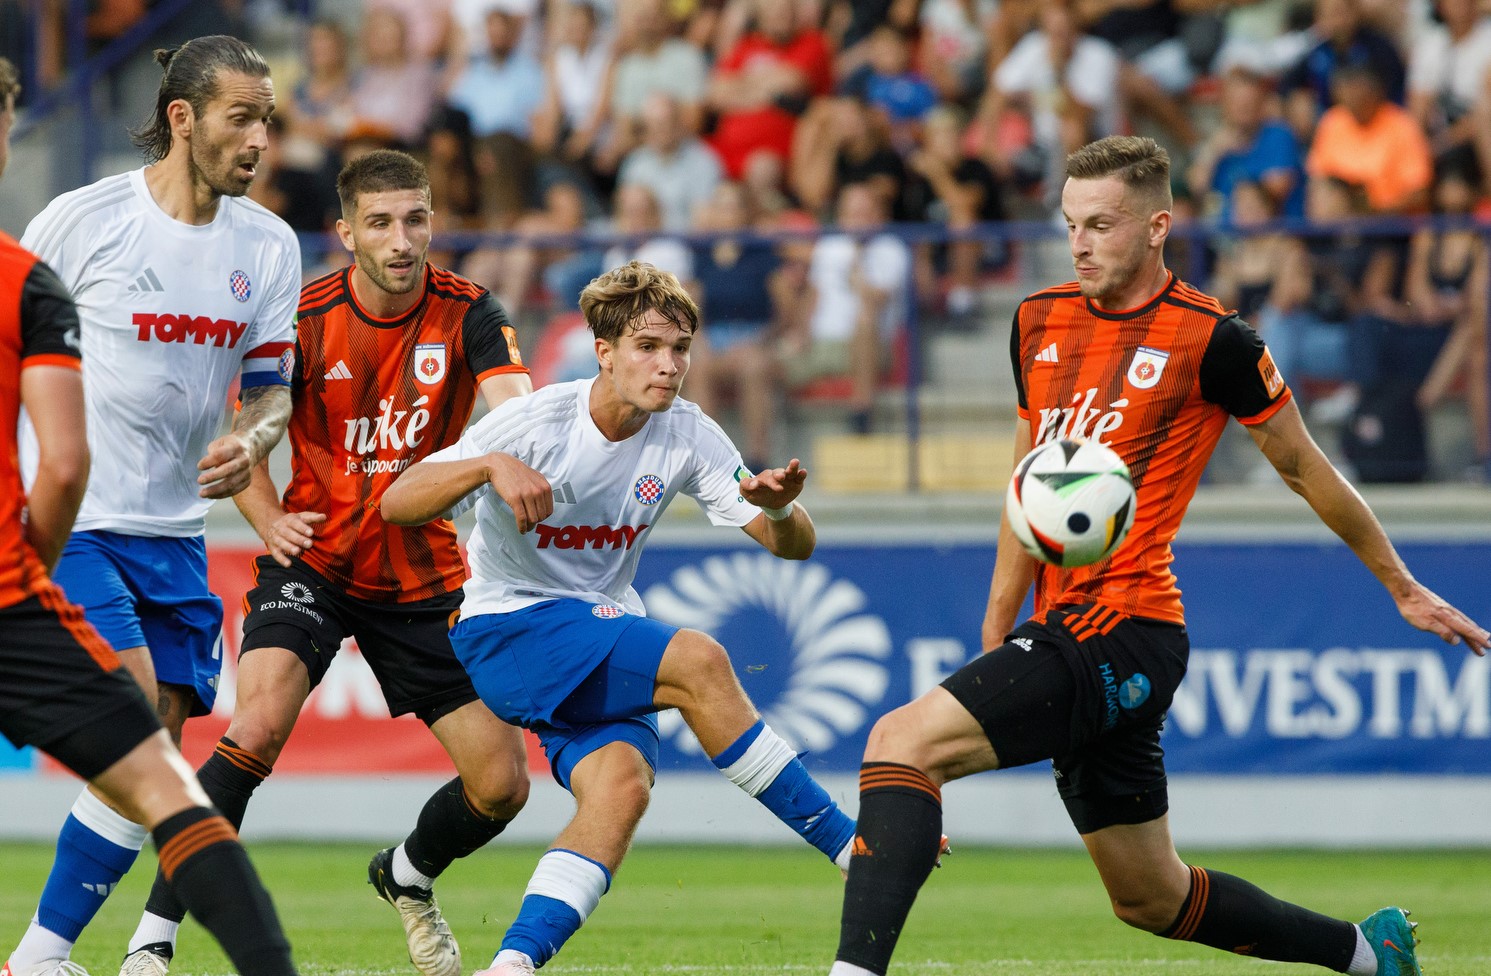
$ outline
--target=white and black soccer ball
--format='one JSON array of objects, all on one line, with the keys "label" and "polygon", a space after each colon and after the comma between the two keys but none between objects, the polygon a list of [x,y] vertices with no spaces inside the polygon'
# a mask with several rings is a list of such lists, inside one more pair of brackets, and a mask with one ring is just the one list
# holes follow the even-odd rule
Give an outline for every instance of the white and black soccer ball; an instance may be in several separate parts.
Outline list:
[{"label": "white and black soccer ball", "polygon": [[1007,491],[1006,509],[1011,527],[1025,549],[1039,561],[1065,568],[1085,566],[1105,558],[1118,548],[1134,522],[1136,497],[1128,467],[1113,450],[1093,440],[1057,439],[1035,447],[1016,467]]}]

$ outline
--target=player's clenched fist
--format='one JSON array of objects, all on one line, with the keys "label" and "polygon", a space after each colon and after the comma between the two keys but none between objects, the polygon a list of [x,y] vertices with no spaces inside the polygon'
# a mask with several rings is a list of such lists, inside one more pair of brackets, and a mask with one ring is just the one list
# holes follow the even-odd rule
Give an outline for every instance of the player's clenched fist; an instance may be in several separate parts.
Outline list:
[{"label": "player's clenched fist", "polygon": [[232,497],[247,487],[250,481],[253,462],[252,452],[246,440],[236,433],[230,433],[213,441],[197,465],[200,474],[197,480],[202,487],[199,493],[201,497],[215,499]]},{"label": "player's clenched fist", "polygon": [[520,533],[526,533],[551,515],[554,509],[552,487],[545,477],[522,461],[502,452],[489,455],[488,468],[488,480],[496,492],[512,510]]}]

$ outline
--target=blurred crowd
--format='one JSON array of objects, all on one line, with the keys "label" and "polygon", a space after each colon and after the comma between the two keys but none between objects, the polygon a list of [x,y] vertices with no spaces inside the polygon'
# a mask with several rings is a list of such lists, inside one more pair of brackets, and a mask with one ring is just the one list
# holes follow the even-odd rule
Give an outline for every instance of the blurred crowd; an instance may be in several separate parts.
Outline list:
[{"label": "blurred crowd", "polygon": [[[1180,273],[1236,308],[1262,333],[1315,420],[1340,424],[1360,471],[1390,481],[1423,476],[1424,415],[1447,397],[1465,397],[1480,465],[1491,459],[1485,332],[1491,175],[1491,0],[343,0],[317,4],[288,74],[280,70],[279,138],[254,194],[301,231],[324,231],[337,217],[333,174],[347,157],[377,146],[405,147],[428,161],[441,231],[498,232],[503,243],[437,257],[496,292],[513,315],[548,327],[544,348],[560,350],[578,289],[603,267],[637,256],[672,270],[695,288],[707,319],[690,394],[709,408],[724,402],[741,409],[749,459],[768,458],[781,391],[832,390],[857,431],[871,428],[876,390],[905,373],[904,317],[914,304],[944,326],[981,329],[985,286],[1010,277],[1019,250],[978,227],[1008,218],[1057,221],[1064,155],[1094,137],[1121,131],[1153,135],[1172,151],[1178,235],[1206,228],[1203,248],[1171,248]],[[941,244],[907,239],[896,227],[920,222],[953,231]],[[575,246],[573,234],[622,234],[620,245]],[[796,232],[802,237],[776,244],[755,235]],[[1444,217],[1418,231],[1404,218]]]}]

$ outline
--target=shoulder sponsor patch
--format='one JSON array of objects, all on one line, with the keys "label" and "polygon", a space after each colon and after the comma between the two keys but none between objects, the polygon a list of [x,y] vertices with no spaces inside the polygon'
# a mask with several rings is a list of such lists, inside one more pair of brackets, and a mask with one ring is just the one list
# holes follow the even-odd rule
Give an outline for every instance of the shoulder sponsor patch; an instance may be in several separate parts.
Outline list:
[{"label": "shoulder sponsor patch", "polygon": [[1284,389],[1285,381],[1273,360],[1270,352],[1265,348],[1257,365],[1267,393],[1270,399],[1276,398]]}]

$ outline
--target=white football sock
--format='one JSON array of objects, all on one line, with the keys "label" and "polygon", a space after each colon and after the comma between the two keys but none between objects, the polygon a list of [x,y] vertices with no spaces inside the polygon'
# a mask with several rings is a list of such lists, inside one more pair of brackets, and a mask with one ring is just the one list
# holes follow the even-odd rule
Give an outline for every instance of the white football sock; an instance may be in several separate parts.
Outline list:
[{"label": "white football sock", "polygon": [[843,961],[836,961],[829,972],[829,976],[878,976],[871,971]]},{"label": "white football sock", "polygon": [[1376,976],[1378,969],[1378,961],[1375,953],[1359,925],[1353,925],[1356,935],[1356,946],[1352,960],[1346,972],[1350,976]]},{"label": "white football sock", "polygon": [[412,864],[405,850],[405,846],[401,843],[395,850],[392,857],[392,871],[394,882],[401,886],[414,886],[429,890],[433,887],[434,879],[418,871]]},{"label": "white football sock", "polygon": [[551,849],[542,856],[524,893],[525,897],[535,895],[551,898],[562,902],[574,909],[583,924],[609,888],[611,879],[608,870],[594,860],[564,849]]},{"label": "white football sock", "polygon": [[759,733],[737,760],[721,770],[728,779],[753,798],[764,791],[796,756],[796,752],[768,726],[762,724]]},{"label": "white football sock", "polygon": [[134,934],[128,942],[127,954],[132,953],[148,945],[163,943],[170,945],[174,953],[180,922],[170,920],[145,910]]},{"label": "white football sock", "polygon": [[30,972],[69,958],[72,942],[40,926],[34,914],[31,922],[18,945],[10,955],[9,960],[14,976],[27,976]]}]

